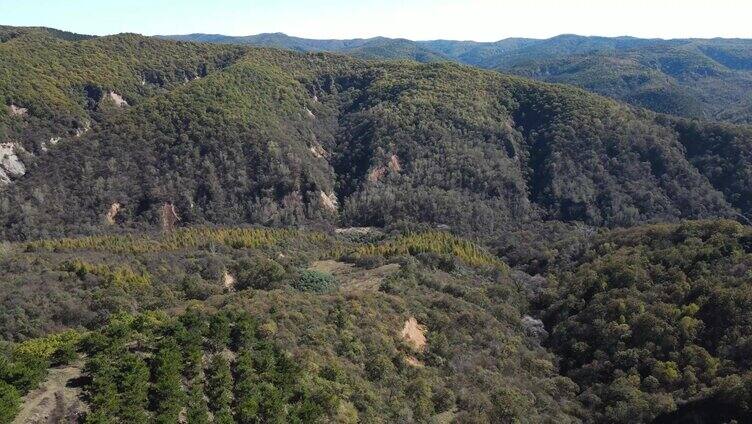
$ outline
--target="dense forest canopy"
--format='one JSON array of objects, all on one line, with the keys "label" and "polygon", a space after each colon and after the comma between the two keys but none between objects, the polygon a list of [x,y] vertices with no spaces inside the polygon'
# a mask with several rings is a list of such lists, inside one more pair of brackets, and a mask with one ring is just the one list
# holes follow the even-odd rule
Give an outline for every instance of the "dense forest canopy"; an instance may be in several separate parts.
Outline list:
[{"label": "dense forest canopy", "polygon": [[[752,418],[752,287],[752,127],[701,119],[725,94],[712,101],[696,94],[698,114],[642,105],[685,117],[659,114],[576,88],[465,66],[445,59],[497,68],[582,54],[599,66],[620,55],[704,54],[743,74],[745,42],[668,41],[564,37],[542,41],[517,39],[488,44],[377,39],[317,42],[272,34],[244,41],[299,51],[237,45],[221,36],[188,36],[205,44],[129,35],[91,37],[42,28],[0,28],[0,422],[371,423],[596,423],[749,422]],[[637,97],[645,94],[638,85],[625,89]],[[685,65],[665,62],[674,71]]]},{"label": "dense forest canopy", "polygon": [[[72,41],[41,30],[29,30],[0,44],[10,74],[1,87],[7,105],[27,111],[5,113],[2,133],[25,168],[25,174],[4,191],[0,217],[6,238],[23,239],[93,232],[107,226],[106,213],[117,204],[116,228],[158,224],[165,205],[172,205],[182,223],[296,225],[313,222],[362,226],[384,226],[406,221],[451,225],[464,232],[491,233],[508,225],[541,220],[579,221],[598,226],[629,225],[659,219],[745,216],[750,213],[749,166],[752,128],[739,126],[708,124],[658,116],[565,86],[543,84],[448,63],[367,62],[326,54],[301,54],[277,50],[172,42],[127,35]],[[54,86],[36,91],[16,81],[54,81]],[[60,66],[33,66],[50,59]],[[22,54],[34,47],[32,59]]]}]

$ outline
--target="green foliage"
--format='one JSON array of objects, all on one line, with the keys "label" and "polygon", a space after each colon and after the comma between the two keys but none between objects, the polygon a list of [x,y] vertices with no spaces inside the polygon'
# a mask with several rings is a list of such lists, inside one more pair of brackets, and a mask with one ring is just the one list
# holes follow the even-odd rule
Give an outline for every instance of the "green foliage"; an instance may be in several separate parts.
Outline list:
[{"label": "green foliage", "polygon": [[17,389],[13,386],[1,380],[0,381],[0,422],[5,423],[10,423],[19,411],[21,404],[21,396]]},{"label": "green foliage", "polygon": [[299,278],[294,282],[293,286],[299,291],[313,293],[326,293],[336,290],[339,284],[333,275],[315,270],[305,270],[300,273]]},{"label": "green foliage", "polygon": [[[44,63],[47,56],[56,58],[49,67],[25,67],[29,75],[9,74],[12,81],[67,81],[71,72],[58,61],[89,70],[78,77],[80,85],[104,93],[116,89],[134,104],[124,110],[99,104],[79,92],[54,102],[30,89],[15,101],[16,87],[0,87],[9,93],[6,104],[28,100],[29,116],[7,117],[11,139],[50,140],[49,116],[31,103],[46,103],[59,116],[75,115],[92,122],[92,130],[77,139],[66,139],[49,148],[26,146],[28,173],[4,190],[0,204],[0,222],[5,239],[22,240],[123,231],[160,226],[165,210],[175,207],[182,226],[259,224],[284,227],[313,224],[385,227],[419,223],[450,225],[455,233],[493,237],[508,227],[542,219],[583,222],[599,226],[632,225],[656,219],[726,217],[749,212],[745,194],[744,174],[752,132],[741,126],[718,132],[711,124],[697,124],[700,129],[687,135],[680,125],[576,89],[544,84],[447,63],[365,62],[332,55],[306,55],[274,50],[177,43],[131,35],[80,40],[56,39],[32,31],[8,41],[15,60]],[[126,252],[188,248],[213,244],[254,247],[258,242],[197,231],[191,235],[180,233],[160,241],[89,240],[93,243],[116,243]],[[139,85],[144,71],[131,63],[112,70],[108,59],[101,68],[67,57],[74,51],[100,59],[99,50],[132,53],[127,60],[184,77],[152,90],[152,84]],[[695,137],[711,151],[686,152]],[[112,225],[104,216],[116,202],[121,205]],[[180,67],[183,53],[198,60],[187,69]],[[717,157],[737,162],[719,173]],[[113,73],[128,84],[103,84]],[[39,248],[65,248],[66,243],[39,243]],[[208,70],[201,79],[192,79],[205,63]],[[18,50],[35,52],[32,58],[18,57]],[[164,63],[151,53],[165,49]],[[210,59],[227,58],[215,67]],[[57,87],[55,98],[67,93]]]},{"label": "green foliage", "polygon": [[[251,249],[274,245],[280,242],[302,236],[298,231],[285,229],[245,228],[186,228],[162,237],[152,237],[147,235],[135,236],[102,236],[75,238],[41,240],[24,244],[26,249],[32,251],[40,249],[53,251],[70,250],[84,250],[105,251],[115,253],[140,253],[170,251],[210,246],[214,244],[222,244],[238,249],[242,248]],[[315,233],[306,233],[311,240],[320,240],[322,236]]]},{"label": "green foliage", "polygon": [[247,289],[262,289],[267,290],[277,288],[285,275],[285,271],[284,267],[274,260],[266,258],[261,258],[257,260],[246,260],[242,261],[235,267],[236,289],[240,290]]},{"label": "green foliage", "polygon": [[392,240],[381,243],[358,246],[355,251],[356,255],[367,256],[379,256],[390,257],[402,255],[418,255],[424,253],[431,253],[449,255],[458,259],[468,265],[476,267],[487,267],[496,268],[503,271],[508,271],[507,265],[478,245],[470,241],[455,236],[446,232],[427,232],[404,235]]},{"label": "green foliage", "polygon": [[232,392],[233,382],[229,365],[226,359],[220,355],[214,355],[210,362],[206,373],[207,377],[206,394],[209,400],[209,404],[211,411],[214,415],[216,420],[226,423],[232,423],[231,405],[233,398]]},{"label": "green foliage", "polygon": [[204,397],[204,389],[203,384],[199,381],[192,381],[188,395],[188,402],[186,419],[188,424],[209,424],[209,411],[206,400]]},{"label": "green foliage", "polygon": [[155,383],[152,393],[152,400],[156,404],[156,408],[154,420],[159,423],[173,423],[177,421],[182,406],[184,402],[185,394],[182,389],[181,373],[183,365],[181,352],[173,339],[168,339],[159,348],[152,364],[152,371]]},{"label": "green foliage", "polygon": [[746,340],[751,338],[749,316],[741,311],[752,309],[752,294],[746,284],[752,264],[752,252],[749,244],[750,230],[734,222],[717,221],[657,225],[609,233],[598,239],[572,272],[562,273],[557,292],[548,294],[551,303],[545,315],[553,330],[549,345],[562,356],[562,372],[587,389],[595,414],[595,420],[601,422],[618,422],[649,421],[704,393],[717,391],[722,379],[742,375],[747,372],[750,362],[743,352],[749,351]]},{"label": "green foliage", "polygon": [[136,289],[140,287],[151,285],[151,276],[146,273],[137,273],[129,268],[123,267],[112,267],[108,265],[99,265],[86,263],[77,260],[70,262],[64,263],[62,267],[64,271],[76,274],[79,278],[83,279],[89,274],[102,278],[106,284],[110,284],[123,289]]},{"label": "green foliage", "polygon": [[51,361],[57,364],[68,362],[60,362],[59,360],[70,356],[71,349],[75,352],[75,348],[85,334],[72,330],[54,334],[41,338],[27,340],[15,346],[14,350],[14,354],[23,357],[33,357]]}]

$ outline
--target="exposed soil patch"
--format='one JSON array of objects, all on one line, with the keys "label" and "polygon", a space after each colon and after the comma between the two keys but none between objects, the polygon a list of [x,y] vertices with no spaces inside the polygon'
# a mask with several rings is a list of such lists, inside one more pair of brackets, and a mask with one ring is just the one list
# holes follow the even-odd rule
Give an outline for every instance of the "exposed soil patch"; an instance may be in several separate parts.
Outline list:
[{"label": "exposed soil patch", "polygon": [[10,111],[11,116],[23,116],[27,114],[28,113],[28,109],[11,104],[9,107]]},{"label": "exposed soil patch", "polygon": [[13,422],[15,424],[34,424],[68,422],[76,422],[79,415],[88,409],[80,397],[83,391],[75,382],[82,376],[82,363],[76,363],[68,366],[51,369],[47,379],[37,389],[30,392],[24,397],[21,410]]},{"label": "exposed soil patch", "polygon": [[426,335],[425,337],[426,329],[424,325],[420,325],[414,317],[410,317],[405,323],[403,328],[400,334],[403,339],[417,351],[423,351],[427,343]]},{"label": "exposed soil patch", "polygon": [[412,356],[406,356],[405,361],[408,365],[418,368],[422,368],[425,366],[423,362]]},{"label": "exposed soil patch", "polygon": [[120,95],[114,92],[108,92],[108,97],[114,102],[116,106],[121,107],[129,106],[128,105],[127,101]]},{"label": "exposed soil patch", "polygon": [[119,211],[121,210],[122,206],[120,203],[113,203],[108,210],[105,217],[107,224],[112,225],[116,223],[115,219]]},{"label": "exposed soil patch", "polygon": [[400,264],[389,264],[373,269],[363,269],[347,263],[331,260],[313,262],[310,268],[314,270],[331,274],[340,282],[340,289],[344,291],[377,291],[382,282],[388,277],[400,270]]},{"label": "exposed soil patch", "polygon": [[336,194],[332,192],[332,193],[328,195],[324,192],[320,190],[320,195],[319,195],[321,203],[324,207],[326,209],[332,212],[337,212],[338,208],[338,200]]},{"label": "exposed soil patch", "polygon": [[227,291],[231,292],[235,291],[236,278],[231,274],[229,272],[225,271],[222,278],[224,287]]}]

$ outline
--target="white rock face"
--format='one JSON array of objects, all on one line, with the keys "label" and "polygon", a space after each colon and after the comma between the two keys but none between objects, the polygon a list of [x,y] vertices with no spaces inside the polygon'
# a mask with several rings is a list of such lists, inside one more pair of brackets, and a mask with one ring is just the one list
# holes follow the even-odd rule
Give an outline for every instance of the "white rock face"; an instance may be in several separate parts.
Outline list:
[{"label": "white rock face", "polygon": [[542,340],[548,337],[548,333],[545,329],[544,323],[540,320],[527,315],[522,318],[522,324],[525,331],[527,335],[536,339]]},{"label": "white rock face", "polygon": [[0,143],[0,184],[5,185],[9,184],[13,179],[22,176],[26,173],[25,165],[21,162],[16,153],[17,149],[21,149],[14,143]]},{"label": "white rock face", "polygon": [[320,145],[317,144],[312,146],[309,149],[313,156],[317,158],[322,158],[326,156],[327,154],[326,150]]},{"label": "white rock face", "polygon": [[44,152],[48,151],[48,146],[53,146],[58,143],[61,139],[61,137],[51,137],[48,142],[43,142],[41,146],[41,150]]},{"label": "white rock face", "polygon": [[124,107],[128,106],[128,102],[124,100],[122,96],[114,92],[109,92],[108,95],[110,99],[114,102],[116,106],[120,107]]},{"label": "white rock face", "polygon": [[76,137],[80,137],[86,133],[91,129],[91,123],[87,121],[88,122],[85,122],[83,127],[81,128],[77,128],[76,131],[75,135]]},{"label": "white rock face", "polygon": [[11,179],[10,178],[1,167],[0,170],[0,186],[4,186],[9,184],[11,183]]},{"label": "white rock face", "polygon": [[116,203],[111,204],[111,205],[106,214],[105,219],[107,224],[109,225],[113,225],[117,224],[115,219],[117,215],[122,208],[121,204],[116,202]]},{"label": "white rock face", "polygon": [[335,193],[333,191],[331,194],[327,195],[324,191],[320,191],[320,199],[324,207],[328,210],[335,213],[338,209],[338,200]]},{"label": "white rock face", "polygon": [[16,153],[17,146],[13,143],[0,143],[0,165],[9,176],[14,177],[18,177],[24,175],[26,172],[24,164],[21,162]]},{"label": "white rock face", "polygon": [[314,114],[310,109],[306,108],[305,109],[305,110],[307,117],[311,119],[315,119],[315,115]]},{"label": "white rock face", "polygon": [[28,113],[28,109],[12,104],[9,107],[11,115],[14,116],[23,116],[27,114]]}]

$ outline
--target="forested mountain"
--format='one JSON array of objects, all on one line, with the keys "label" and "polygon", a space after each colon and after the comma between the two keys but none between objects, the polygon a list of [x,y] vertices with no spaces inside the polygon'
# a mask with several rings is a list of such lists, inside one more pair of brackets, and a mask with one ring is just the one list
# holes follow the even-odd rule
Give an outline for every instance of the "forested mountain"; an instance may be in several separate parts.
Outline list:
[{"label": "forested mountain", "polygon": [[543,40],[512,38],[494,42],[479,42],[446,40],[414,41],[377,38],[362,40],[314,40],[291,37],[281,34],[267,34],[245,37],[193,34],[182,36],[166,36],[173,39],[274,47],[304,51],[325,51],[345,53],[364,58],[399,58],[423,61],[449,60],[551,82],[572,84],[597,93],[662,113],[738,123],[752,123],[752,41],[735,39],[685,39],[667,40],[624,37],[611,38],[565,35]]},{"label": "forested mountain", "polygon": [[[95,231],[106,226],[105,214],[117,206],[116,222],[125,227],[157,223],[165,205],[173,205],[184,225],[207,223],[296,225],[308,222],[384,227],[404,220],[452,225],[459,231],[488,233],[513,223],[543,220],[581,221],[594,225],[630,225],[648,220],[742,215],[750,213],[750,128],[705,124],[658,116],[565,86],[548,85],[449,63],[364,62],[337,56],[163,41],[126,35],[71,42],[37,31],[0,44],[10,73],[26,67],[19,81],[55,81],[56,86],[32,91],[8,78],[3,90],[9,112],[4,117],[5,142],[15,143],[27,171],[6,189],[0,213],[6,238],[21,239]],[[13,53],[33,47],[35,61],[55,59],[60,67],[35,67]],[[159,48],[172,52],[166,56],[153,54]],[[49,139],[65,140],[47,147]],[[11,108],[29,109],[21,115]]]},{"label": "forested mountain", "polygon": [[[752,127],[658,114],[566,85],[552,84],[445,61],[378,61],[328,53],[164,40],[132,34],[90,37],[41,28],[0,27],[0,35],[0,279],[0,422],[212,422],[595,423],[748,421],[750,417],[750,294],[752,241]],[[469,43],[435,42],[435,57],[486,57]],[[368,58],[425,54],[406,41]],[[496,43],[497,53],[533,47],[531,39]],[[359,40],[347,48],[377,52],[385,41]],[[301,50],[312,49],[306,40],[295,40]],[[269,42],[290,41],[275,34]]]}]

